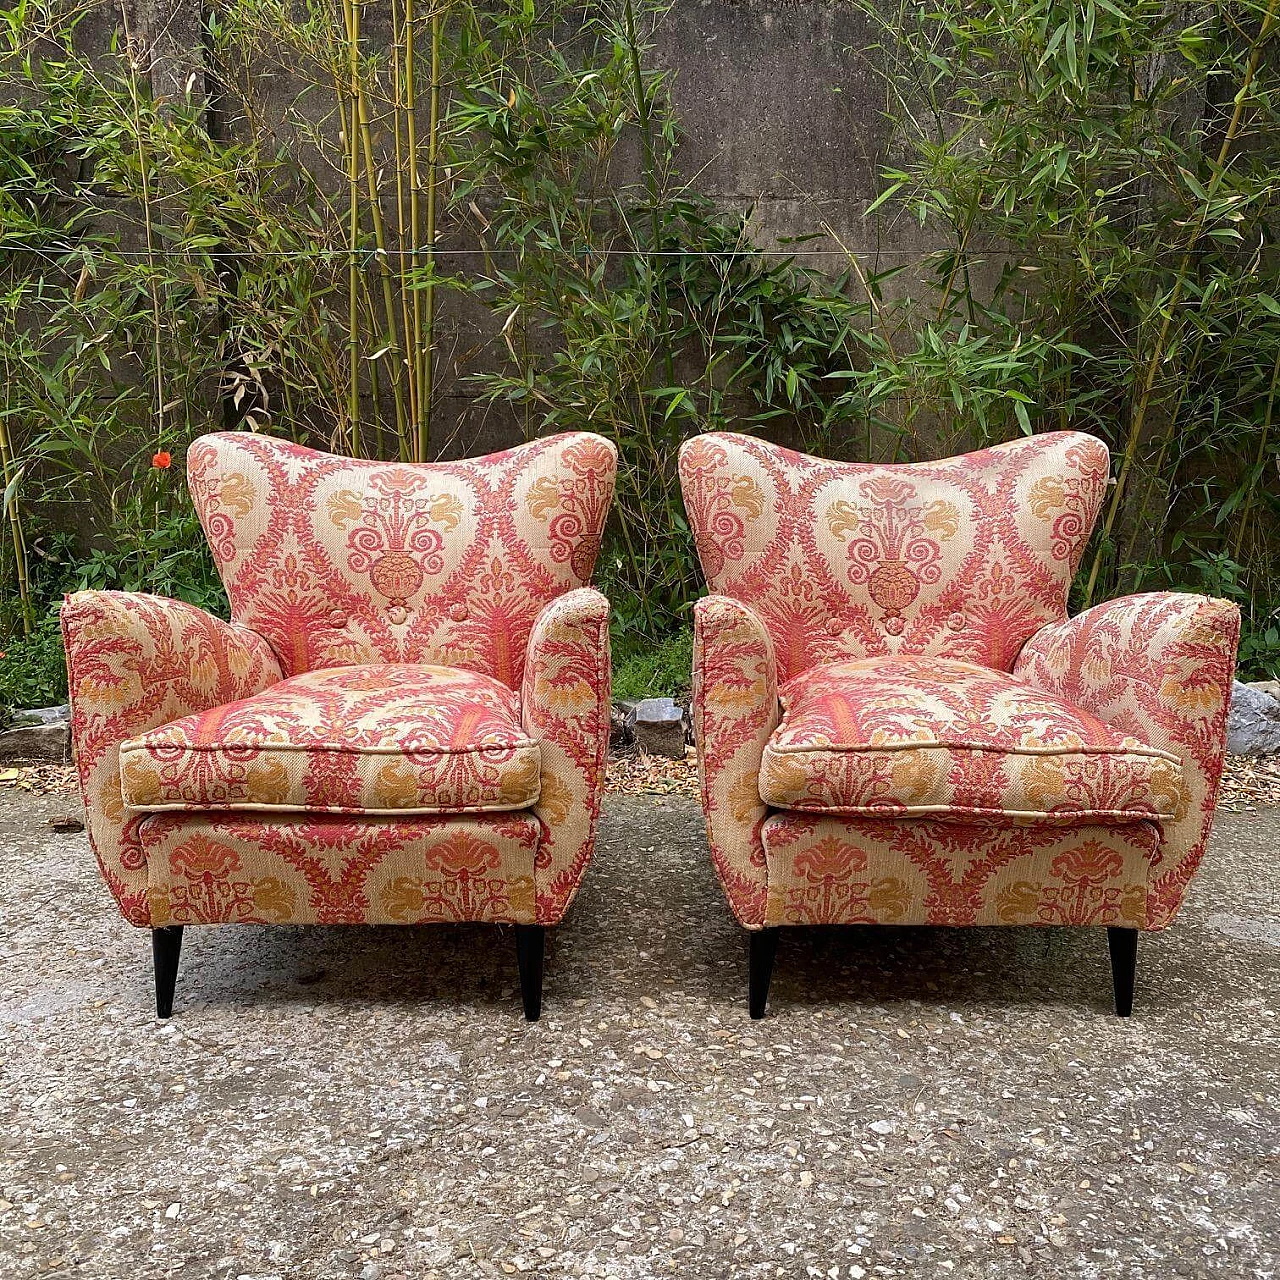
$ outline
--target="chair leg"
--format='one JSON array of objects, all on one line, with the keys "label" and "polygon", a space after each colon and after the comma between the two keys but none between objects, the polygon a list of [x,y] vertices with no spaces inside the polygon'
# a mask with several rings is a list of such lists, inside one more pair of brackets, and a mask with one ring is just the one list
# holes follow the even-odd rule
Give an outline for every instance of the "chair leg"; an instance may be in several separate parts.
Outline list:
[{"label": "chair leg", "polygon": [[1138,930],[1128,928],[1108,927],[1108,940],[1112,973],[1115,1009],[1117,1015],[1127,1018],[1131,1014],[1135,984]]},{"label": "chair leg", "polygon": [[157,927],[152,929],[152,943],[157,1017],[163,1019],[171,1017],[183,932],[183,925]]},{"label": "chair leg", "polygon": [[779,931],[778,927],[773,927],[749,932],[749,1013],[751,1018],[757,1020],[764,1017],[778,943]]},{"label": "chair leg", "polygon": [[540,1018],[542,996],[545,926],[517,924],[515,928],[518,965],[524,1014],[527,1021],[534,1022]]}]

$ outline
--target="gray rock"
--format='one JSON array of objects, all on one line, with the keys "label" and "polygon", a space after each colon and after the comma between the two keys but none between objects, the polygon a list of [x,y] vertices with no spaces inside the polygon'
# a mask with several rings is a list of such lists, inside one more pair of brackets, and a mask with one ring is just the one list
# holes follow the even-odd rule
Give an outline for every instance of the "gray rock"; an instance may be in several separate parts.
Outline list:
[{"label": "gray rock", "polygon": [[1262,755],[1280,751],[1280,701],[1261,689],[1236,681],[1233,687],[1227,730],[1227,750],[1233,753],[1247,755]]},{"label": "gray rock", "polygon": [[1249,688],[1259,690],[1280,702],[1280,680],[1267,680],[1265,681],[1259,681],[1247,682]]},{"label": "gray rock", "polygon": [[7,765],[38,763],[67,763],[70,758],[70,728],[69,719],[44,723],[27,724],[0,732],[0,764]]},{"label": "gray rock", "polygon": [[634,721],[635,742],[648,753],[683,759],[685,752],[684,711],[670,698],[651,698],[642,701],[635,706]]},{"label": "gray rock", "polygon": [[683,719],[683,710],[671,697],[646,698],[635,705],[634,714],[636,722],[657,723],[669,723]]},{"label": "gray rock", "polygon": [[69,721],[70,717],[70,708],[67,703],[57,706],[20,710],[15,710],[10,717],[7,727],[12,728]]}]

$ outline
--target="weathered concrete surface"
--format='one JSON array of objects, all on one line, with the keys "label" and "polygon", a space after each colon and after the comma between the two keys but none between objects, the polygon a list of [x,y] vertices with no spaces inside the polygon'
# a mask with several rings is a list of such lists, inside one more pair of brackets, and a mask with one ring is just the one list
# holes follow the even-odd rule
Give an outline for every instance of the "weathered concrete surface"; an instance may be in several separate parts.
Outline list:
[{"label": "weathered concrete surface", "polygon": [[489,928],[189,930],[173,1022],[152,1019],[147,937],[119,921],[91,867],[84,837],[45,834],[44,820],[67,802],[0,796],[3,911],[0,1094],[0,1276],[247,1277],[710,1276],[1240,1277],[1271,1274],[1277,1265],[1277,1001],[1280,994],[1280,816],[1223,817],[1207,866],[1178,925],[1142,943],[1137,1014],[1127,1023],[1109,1014],[1105,945],[1099,932],[1053,930],[821,930],[783,937],[770,1018],[752,1026],[744,1015],[745,950],[709,872],[698,816],[687,800],[611,800],[601,849],[580,901],[550,948],[545,1020],[533,1027],[519,1021],[511,938]]}]

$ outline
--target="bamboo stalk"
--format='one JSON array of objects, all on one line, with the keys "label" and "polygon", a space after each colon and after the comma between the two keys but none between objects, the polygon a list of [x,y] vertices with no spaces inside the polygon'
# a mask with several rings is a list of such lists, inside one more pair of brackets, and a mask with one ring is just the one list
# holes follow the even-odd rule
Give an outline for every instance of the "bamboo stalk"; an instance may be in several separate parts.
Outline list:
[{"label": "bamboo stalk", "polygon": [[156,400],[156,431],[158,439],[163,439],[165,432],[165,397],[161,336],[161,308],[156,280],[154,236],[150,184],[150,174],[144,139],[138,83],[139,72],[128,14],[128,4],[122,0],[121,9],[123,29],[128,53],[130,73],[128,80],[139,166],[145,238],[148,288],[152,305],[153,333],[152,349]]},{"label": "bamboo stalk", "polygon": [[[0,415],[0,470],[3,476],[4,492],[7,497],[7,518],[13,550],[15,573],[24,636],[32,634],[34,619],[31,598],[26,544],[18,500],[16,483],[22,472],[15,474],[14,461],[5,415]],[[7,375],[5,384],[13,385]],[[6,376],[8,373],[8,361],[6,352]]]},{"label": "bamboo stalk", "polygon": [[434,350],[436,231],[436,210],[440,92],[440,63],[442,28],[442,11],[438,7],[432,12],[431,29],[431,68],[427,154],[426,221],[425,227],[427,275],[424,291],[421,340],[420,420],[418,446],[418,459],[426,462],[430,443],[434,387]]},{"label": "bamboo stalk", "polygon": [[349,451],[352,456],[360,457],[359,434],[360,407],[359,398],[359,308],[358,300],[360,277],[357,255],[359,243],[359,171],[358,114],[356,88],[358,81],[359,6],[356,0],[343,0],[343,14],[348,46],[348,91],[351,101],[343,107],[349,200],[348,219],[348,243],[349,257],[348,280],[348,343],[349,377],[348,406]]},{"label": "bamboo stalk", "polygon": [[[662,220],[659,210],[657,177],[652,136],[651,103],[644,87],[637,40],[632,0],[624,0],[623,9],[626,38],[629,51],[636,108],[641,131],[642,150],[647,192],[650,204],[652,252],[658,252],[661,244]],[[664,366],[666,386],[673,386],[675,382],[674,361],[670,340],[670,326],[665,281],[654,269],[654,259],[650,257],[647,268],[652,286],[655,282],[664,339]]]},{"label": "bamboo stalk", "polygon": [[398,454],[401,461],[409,461],[416,437],[419,412],[414,356],[414,344],[409,295],[413,263],[406,250],[406,195],[405,184],[406,162],[403,126],[405,112],[404,83],[401,42],[405,35],[398,0],[392,0],[392,26],[396,55],[392,61],[393,89],[393,127],[395,152],[397,229],[400,252],[397,265],[402,326],[405,344],[399,363],[406,380],[408,396],[408,430],[400,433],[398,444]]},{"label": "bamboo stalk", "polygon": [[[376,366],[371,361],[369,388],[372,401],[373,451],[372,456],[379,458],[383,457],[383,399],[380,380]],[[361,293],[367,314],[373,316],[376,310],[367,277],[362,272],[361,281]]]},{"label": "bamboo stalk", "polygon": [[[1263,425],[1252,470],[1259,478],[1273,420],[1274,409],[1280,384],[1280,344],[1278,342],[1269,389]],[[1247,492],[1239,515],[1233,549],[1232,558],[1238,562],[1241,552],[1252,508],[1252,501],[1257,483],[1256,479]]]},{"label": "bamboo stalk", "polygon": [[[386,326],[385,341],[390,348],[388,355],[392,356],[392,386],[398,436],[402,438],[407,428],[406,413],[398,357],[401,347],[391,282],[392,274],[388,259],[386,235],[377,185],[377,175],[365,92],[362,82],[358,88],[356,103],[365,168],[370,216],[374,233]],[[378,382],[376,369],[371,374],[375,388]],[[380,435],[382,429],[379,415],[378,430]]]},{"label": "bamboo stalk", "polygon": [[[1138,519],[1133,527],[1121,564],[1131,563],[1139,536],[1149,537],[1151,528],[1164,528],[1172,498],[1172,484],[1166,487],[1164,498],[1164,509],[1158,522],[1152,523],[1147,518],[1147,513],[1163,472],[1169,449],[1174,437],[1173,425],[1189,390],[1193,374],[1199,365],[1206,334],[1202,331],[1197,339],[1195,351],[1185,370],[1170,420],[1163,434],[1147,487],[1138,510]],[[1133,586],[1135,592],[1141,589],[1149,565],[1143,564],[1138,569]]]},{"label": "bamboo stalk", "polygon": [[416,119],[416,52],[415,48],[416,26],[414,0],[404,0],[405,45],[404,66],[409,184],[409,274],[411,289],[412,332],[411,375],[415,389],[414,396],[417,409],[412,428],[411,452],[414,460],[421,460],[420,437],[423,408],[421,357],[422,343],[422,306],[416,279],[420,221],[418,154]]},{"label": "bamboo stalk", "polygon": [[1131,421],[1121,465],[1103,526],[1102,537],[1095,552],[1083,598],[1084,607],[1088,607],[1092,601],[1106,546],[1112,535],[1149,409],[1160,364],[1164,355],[1174,317],[1181,300],[1191,259],[1208,218],[1209,208],[1226,172],[1226,162],[1241,125],[1249,91],[1261,60],[1262,49],[1270,35],[1280,4],[1280,0],[1271,0],[1258,34],[1253,43],[1240,88],[1235,96],[1233,113],[1221,145],[1199,217],[1184,250],[1158,335],[1145,368],[1138,403]]}]

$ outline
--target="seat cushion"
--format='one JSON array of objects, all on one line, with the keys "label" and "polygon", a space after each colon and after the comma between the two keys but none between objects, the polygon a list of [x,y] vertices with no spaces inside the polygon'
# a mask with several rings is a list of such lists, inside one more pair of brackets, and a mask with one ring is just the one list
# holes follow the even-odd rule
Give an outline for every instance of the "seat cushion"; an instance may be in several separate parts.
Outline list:
[{"label": "seat cushion", "polygon": [[520,810],[539,799],[540,748],[521,727],[518,695],[494,678],[459,669],[426,665],[388,664],[330,668],[287,678],[255,696],[173,721],[122,744],[120,756],[123,798],[133,811],[244,809],[396,815]]},{"label": "seat cushion", "polygon": [[1008,674],[956,660],[902,656],[855,660],[811,668],[779,689],[784,714],[763,752],[759,789],[764,803],[779,809],[874,817],[924,815],[944,821],[1002,820],[1034,823],[1133,822],[1174,817],[1182,798],[1182,771],[1179,759],[1112,728],[1058,696],[1044,693]]}]

